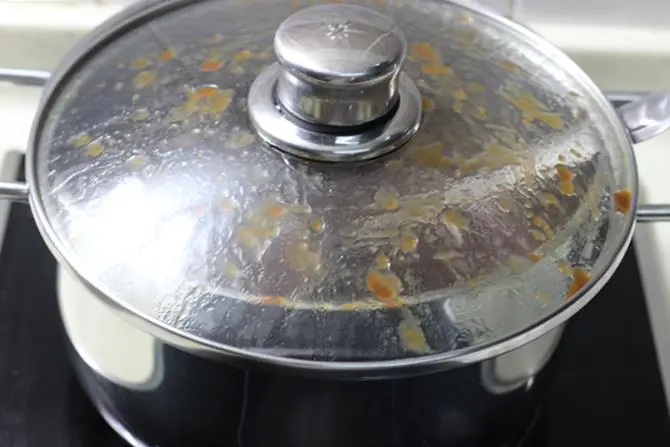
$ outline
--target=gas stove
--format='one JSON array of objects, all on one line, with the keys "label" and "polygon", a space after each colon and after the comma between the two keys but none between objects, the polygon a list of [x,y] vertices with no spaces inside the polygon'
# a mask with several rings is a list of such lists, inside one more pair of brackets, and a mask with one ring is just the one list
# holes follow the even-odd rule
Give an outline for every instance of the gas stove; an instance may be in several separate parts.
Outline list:
[{"label": "gas stove", "polygon": [[[670,421],[635,255],[632,249],[610,282],[595,300],[570,321],[550,366],[555,369],[555,378],[546,397],[521,443],[521,447],[590,447],[594,445],[620,446],[643,445],[647,447],[670,445]],[[67,356],[65,336],[59,315],[56,296],[57,264],[42,241],[27,206],[18,204],[9,206],[0,255],[0,447],[122,447],[127,445],[94,409],[77,382]],[[17,168],[21,159],[15,157],[3,165]]]}]

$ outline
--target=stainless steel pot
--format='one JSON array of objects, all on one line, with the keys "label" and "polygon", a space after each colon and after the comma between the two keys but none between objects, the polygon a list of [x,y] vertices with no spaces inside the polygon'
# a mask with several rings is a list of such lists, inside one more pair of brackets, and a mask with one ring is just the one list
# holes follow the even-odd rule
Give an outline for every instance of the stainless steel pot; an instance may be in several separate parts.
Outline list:
[{"label": "stainless steel pot", "polygon": [[[73,50],[48,81],[31,137],[26,170],[27,184],[0,184],[3,197],[29,202],[45,240],[68,274],[61,274],[61,311],[81,378],[97,406],[115,428],[138,445],[266,445],[268,437],[280,445],[490,445],[517,434],[532,415],[532,403],[565,321],[593,298],[615,270],[631,240],[635,221],[668,219],[668,206],[637,207],[637,179],[632,144],[653,137],[670,126],[669,93],[658,93],[614,109],[589,78],[561,52],[526,29],[475,6],[437,0],[380,2],[360,0],[361,6],[323,5],[306,8],[287,1],[171,1],[139,3],[103,25]],[[39,84],[46,75],[5,70],[6,80]],[[394,430],[388,430],[387,411],[392,413]]]}]

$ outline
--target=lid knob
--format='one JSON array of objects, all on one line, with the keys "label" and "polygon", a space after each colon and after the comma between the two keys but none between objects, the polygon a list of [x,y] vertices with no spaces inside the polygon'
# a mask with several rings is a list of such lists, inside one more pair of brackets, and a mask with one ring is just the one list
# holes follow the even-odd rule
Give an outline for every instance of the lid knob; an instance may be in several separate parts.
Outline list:
[{"label": "lid knob", "polygon": [[357,6],[339,4],[308,7],[287,18],[276,31],[274,41],[275,53],[279,61],[261,72],[250,87],[248,98],[249,116],[259,136],[269,144],[286,152],[306,158],[323,161],[360,161],[380,156],[404,145],[417,133],[421,119],[421,95],[409,77],[401,71],[407,50],[407,43],[399,28],[391,20],[375,11]]},{"label": "lid knob", "polygon": [[320,5],[301,10],[284,21],[276,32],[274,42],[275,52],[281,67],[276,88],[276,99],[283,108],[300,119],[313,124],[332,126],[355,126],[366,124],[382,117],[391,111],[398,102],[398,76],[406,55],[407,45],[404,36],[395,23],[373,10],[353,5]]}]

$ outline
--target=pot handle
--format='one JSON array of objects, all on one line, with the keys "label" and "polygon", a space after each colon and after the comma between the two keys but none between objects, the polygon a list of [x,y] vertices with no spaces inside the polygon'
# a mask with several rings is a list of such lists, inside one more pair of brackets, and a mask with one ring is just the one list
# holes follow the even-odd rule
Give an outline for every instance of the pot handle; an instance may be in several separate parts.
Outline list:
[{"label": "pot handle", "polygon": [[[36,86],[40,87],[44,86],[49,78],[50,73],[45,71],[4,68],[0,68],[0,82],[7,82],[18,85],[27,86]],[[17,202],[28,202],[29,194],[29,187],[26,183],[16,182],[0,182],[0,200],[8,199]]]},{"label": "pot handle", "polygon": [[[641,143],[657,136],[670,128],[670,91],[664,91],[645,95],[635,94],[620,94],[608,95],[608,99],[617,107],[617,111],[628,130],[633,143]],[[670,204],[659,204],[655,205],[638,205],[637,218],[638,222],[670,221]]]}]

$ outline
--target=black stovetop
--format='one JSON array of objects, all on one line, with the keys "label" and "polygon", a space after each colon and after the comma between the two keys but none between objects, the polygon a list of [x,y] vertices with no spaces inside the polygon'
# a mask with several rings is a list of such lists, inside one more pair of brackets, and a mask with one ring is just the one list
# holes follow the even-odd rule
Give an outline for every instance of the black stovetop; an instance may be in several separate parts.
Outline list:
[{"label": "black stovetop", "polygon": [[[561,447],[626,446],[665,447],[670,445],[670,419],[666,405],[636,260],[632,249],[613,278],[597,298],[572,319],[554,359],[557,376],[524,447]],[[55,295],[56,264],[41,239],[26,205],[13,205],[0,258],[0,447],[121,447],[126,446],[99,416],[78,385],[68,361]]]}]

